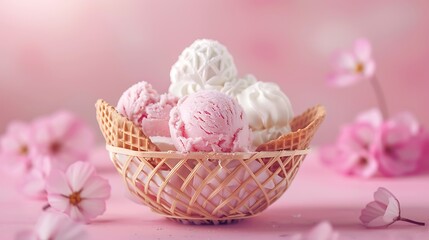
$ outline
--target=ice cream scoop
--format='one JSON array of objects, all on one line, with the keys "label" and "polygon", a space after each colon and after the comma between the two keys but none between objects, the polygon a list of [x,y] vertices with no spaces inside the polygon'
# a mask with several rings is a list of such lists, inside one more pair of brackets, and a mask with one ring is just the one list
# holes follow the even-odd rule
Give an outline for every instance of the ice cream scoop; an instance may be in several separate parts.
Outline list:
[{"label": "ice cream scoop", "polygon": [[149,136],[160,136],[169,137],[170,133],[168,124],[169,120],[169,114],[172,108],[177,105],[178,98],[170,94],[163,94],[159,96],[159,101],[149,105],[145,109],[146,113],[146,117],[141,120],[141,126],[144,133]]},{"label": "ice cream scoop", "polygon": [[145,134],[150,137],[155,136],[169,137],[170,133],[168,123],[170,110],[177,104],[178,98],[170,94],[165,94],[159,95],[156,90],[153,89],[152,85],[143,81],[132,86],[124,92],[119,100],[116,108],[118,112],[132,121],[138,126],[140,126]]},{"label": "ice cream scoop", "polygon": [[156,90],[153,89],[152,85],[144,81],[142,81],[127,89],[121,96],[119,100],[116,108],[119,113],[126,117],[133,122],[140,127],[142,119],[147,117],[146,107],[159,101],[159,95]]},{"label": "ice cream scoop", "polygon": [[257,80],[253,75],[249,74],[243,77],[235,79],[231,81],[226,82],[220,91],[234,98],[248,87],[257,82]]},{"label": "ice cream scoop", "polygon": [[250,147],[250,131],[248,122],[245,114],[239,104],[232,98],[220,92],[212,90],[203,90],[198,92],[184,97],[180,99],[176,107],[173,108],[170,113],[170,120],[169,124],[171,137],[178,151],[187,152],[197,151],[208,152],[212,151],[217,152],[227,152],[248,151]]},{"label": "ice cream scoop", "polygon": [[253,146],[257,146],[270,140],[275,139],[284,134],[290,132],[290,126],[289,124],[293,117],[293,112],[291,103],[288,97],[285,95],[277,84],[268,82],[261,82],[259,81],[244,89],[241,93],[236,96],[237,100],[246,114],[253,133]]},{"label": "ice cream scoop", "polygon": [[169,88],[169,92],[178,97],[186,96],[201,89],[214,89],[221,90],[225,83],[234,80],[237,75],[237,70],[233,58],[225,46],[216,41],[207,39],[201,39],[196,41],[182,52],[177,61],[172,67],[170,74],[171,84]]}]

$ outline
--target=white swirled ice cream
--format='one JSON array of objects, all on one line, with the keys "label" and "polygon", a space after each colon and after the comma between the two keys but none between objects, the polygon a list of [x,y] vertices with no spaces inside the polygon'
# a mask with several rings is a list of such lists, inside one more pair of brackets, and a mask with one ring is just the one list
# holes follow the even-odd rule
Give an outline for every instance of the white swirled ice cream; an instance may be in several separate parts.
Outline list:
[{"label": "white swirled ice cream", "polygon": [[245,89],[235,97],[246,114],[253,133],[253,146],[257,146],[270,140],[276,139],[282,135],[291,132],[290,123],[293,117],[293,112],[291,103],[288,97],[285,95],[277,84],[269,82],[262,82],[258,81]]},{"label": "white swirled ice cream", "polygon": [[225,83],[235,80],[237,77],[237,70],[233,58],[225,46],[216,41],[207,39],[201,39],[196,41],[184,50],[179,57],[177,61],[171,68],[170,75],[171,84],[169,88],[169,92],[178,97],[182,97],[193,93],[203,89],[220,91],[224,87]]}]

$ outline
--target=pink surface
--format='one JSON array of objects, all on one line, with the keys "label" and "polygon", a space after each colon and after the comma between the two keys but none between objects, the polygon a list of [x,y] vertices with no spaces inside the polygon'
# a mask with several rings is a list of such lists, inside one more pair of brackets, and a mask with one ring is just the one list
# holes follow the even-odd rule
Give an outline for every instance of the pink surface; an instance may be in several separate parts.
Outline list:
[{"label": "pink surface", "polygon": [[[198,226],[182,225],[168,220],[152,212],[146,207],[135,204],[125,197],[126,190],[119,176],[108,161],[97,164],[102,175],[107,178],[112,186],[112,197],[107,203],[107,210],[105,214],[86,227],[92,239],[285,239],[292,234],[308,230],[321,220],[329,220],[340,234],[340,239],[363,239],[367,240],[392,239],[396,240],[409,239],[429,239],[429,226],[422,227],[401,223],[396,223],[387,229],[379,229],[373,230],[364,228],[358,221],[361,208],[371,201],[373,192],[380,186],[384,186],[393,192],[400,200],[402,207],[402,215],[417,220],[429,222],[429,195],[426,190],[429,176],[425,175],[395,179],[387,179],[383,178],[364,181],[352,178],[345,178],[330,171],[320,166],[316,160],[309,157],[302,166],[299,173],[288,191],[275,203],[260,215],[237,224],[218,226]],[[0,239],[11,239],[17,231],[31,228],[41,211],[43,203],[29,201],[17,194],[10,180],[6,178],[0,182]]]},{"label": "pink surface", "polygon": [[429,1],[415,0],[390,0],[264,1],[260,0],[216,1],[172,1],[126,0],[84,1],[46,0],[32,1],[0,0],[0,101],[3,107],[0,119],[0,133],[11,119],[28,119],[62,108],[68,108],[82,115],[96,127],[93,104],[97,98],[104,98],[114,105],[124,89],[141,80],[150,81],[160,92],[168,90],[170,68],[184,48],[198,38],[206,37],[218,40],[225,44],[234,57],[240,76],[251,72],[260,80],[278,82],[289,96],[297,113],[319,102],[327,106],[329,115],[314,143],[332,141],[338,132],[338,126],[353,119],[360,112],[374,106],[376,100],[369,85],[364,83],[340,90],[328,87],[325,80],[330,69],[331,54],[335,49],[350,47],[355,38],[365,36],[373,43],[377,74],[385,91],[392,112],[407,110],[413,112],[422,123],[428,126],[429,116],[425,103],[429,102],[429,69],[427,65],[429,58]]}]

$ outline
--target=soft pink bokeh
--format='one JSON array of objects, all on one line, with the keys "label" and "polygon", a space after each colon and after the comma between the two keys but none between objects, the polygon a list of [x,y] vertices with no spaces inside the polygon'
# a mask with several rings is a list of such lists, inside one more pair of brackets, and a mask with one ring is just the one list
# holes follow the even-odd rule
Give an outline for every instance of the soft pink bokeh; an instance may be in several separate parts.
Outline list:
[{"label": "soft pink bokeh", "polygon": [[252,73],[260,80],[278,82],[289,96],[297,113],[317,103],[327,105],[328,117],[317,137],[315,143],[332,141],[343,123],[350,121],[360,112],[374,106],[376,100],[368,83],[364,83],[343,89],[331,88],[325,83],[330,67],[331,53],[339,48],[348,48],[357,37],[366,37],[372,42],[374,58],[377,64],[377,74],[385,91],[391,112],[410,110],[426,127],[429,120],[428,108],[429,70],[427,66],[429,59],[429,2],[400,0],[390,1],[344,1],[338,0],[322,1],[263,1],[259,0],[245,1],[139,1],[133,0],[117,1],[51,0],[29,1],[0,0],[0,100],[3,112],[0,116],[0,132],[4,132],[7,123],[13,119],[29,119],[64,108],[75,111],[96,127],[94,105],[97,98],[103,98],[114,105],[123,91],[141,79],[150,82],[161,92],[168,89],[170,68],[182,50],[198,38],[209,38],[216,39],[225,44],[233,55],[240,75]]}]

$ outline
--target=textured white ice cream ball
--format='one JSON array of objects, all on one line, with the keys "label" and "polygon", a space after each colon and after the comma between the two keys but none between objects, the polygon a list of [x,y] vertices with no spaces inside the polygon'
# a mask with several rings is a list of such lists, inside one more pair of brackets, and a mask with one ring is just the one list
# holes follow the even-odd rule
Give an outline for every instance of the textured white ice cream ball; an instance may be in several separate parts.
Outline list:
[{"label": "textured white ice cream ball", "polygon": [[242,107],[248,118],[249,123],[253,133],[253,146],[257,146],[270,140],[275,139],[284,134],[290,132],[290,126],[289,124],[293,117],[293,112],[290,100],[277,84],[269,82],[256,82],[237,95],[237,100]]},{"label": "textured white ice cream ball", "polygon": [[202,89],[217,90],[221,90],[225,83],[236,79],[237,71],[233,58],[225,46],[216,41],[207,39],[201,39],[196,41],[182,52],[177,61],[171,68],[170,75],[171,84],[169,88],[169,92],[178,97],[188,95]]},{"label": "textured white ice cream ball", "polygon": [[247,88],[257,82],[257,80],[253,75],[249,74],[245,76],[235,80],[226,82],[221,90],[221,92],[222,92],[230,96],[235,98],[235,97]]}]

